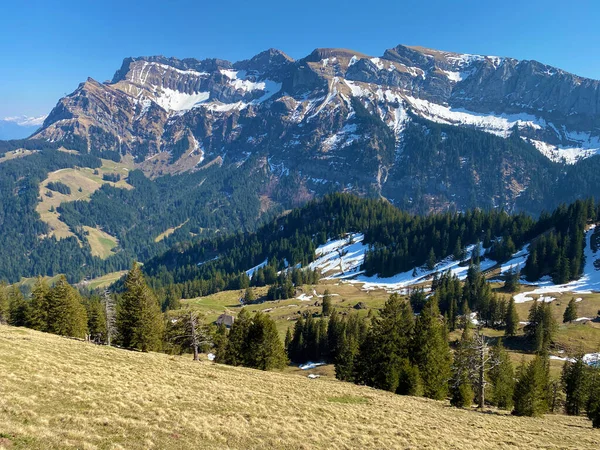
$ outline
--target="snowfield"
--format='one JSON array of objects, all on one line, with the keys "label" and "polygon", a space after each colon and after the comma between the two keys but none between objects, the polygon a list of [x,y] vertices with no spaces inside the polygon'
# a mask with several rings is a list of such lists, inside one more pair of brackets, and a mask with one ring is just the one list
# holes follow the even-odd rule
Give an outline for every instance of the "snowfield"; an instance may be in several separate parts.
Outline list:
[{"label": "snowfield", "polygon": [[584,274],[580,279],[561,285],[555,285],[547,276],[534,284],[539,287],[529,292],[524,292],[514,296],[516,304],[534,300],[543,301],[551,301],[555,299],[547,294],[569,292],[583,294],[588,294],[594,291],[600,291],[600,271],[596,268],[594,263],[600,258],[600,252],[594,252],[591,248],[591,238],[596,226],[592,226],[586,233],[585,262]]}]

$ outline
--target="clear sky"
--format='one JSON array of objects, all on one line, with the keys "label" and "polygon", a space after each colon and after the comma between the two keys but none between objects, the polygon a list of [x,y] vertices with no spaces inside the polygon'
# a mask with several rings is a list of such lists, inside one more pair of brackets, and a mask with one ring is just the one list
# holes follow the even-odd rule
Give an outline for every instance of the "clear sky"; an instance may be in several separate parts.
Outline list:
[{"label": "clear sky", "polygon": [[166,56],[205,58],[217,57],[234,61],[248,58],[267,48],[279,48],[295,58],[301,58],[317,47],[345,47],[376,56],[398,44],[418,45],[459,52],[533,59],[588,77],[600,79],[600,2],[592,0],[566,2],[554,0],[506,0],[499,2],[488,0],[465,1],[455,0],[388,1],[364,0],[329,1],[325,0],[215,0],[178,1],[160,0],[133,1],[47,0],[4,0],[0,20],[0,118],[12,115],[38,115],[48,113],[59,98],[72,91],[89,76],[100,81],[110,79],[125,57],[162,54]]}]

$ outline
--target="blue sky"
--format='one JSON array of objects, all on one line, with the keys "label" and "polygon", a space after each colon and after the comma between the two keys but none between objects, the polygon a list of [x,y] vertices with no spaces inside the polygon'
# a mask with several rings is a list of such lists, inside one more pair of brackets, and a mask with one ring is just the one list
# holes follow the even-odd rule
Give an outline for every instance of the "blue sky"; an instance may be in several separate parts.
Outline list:
[{"label": "blue sky", "polygon": [[233,61],[248,58],[269,47],[279,48],[295,58],[301,58],[317,47],[345,47],[376,56],[398,44],[420,45],[444,50],[538,60],[584,76],[600,79],[600,1],[565,2],[552,0],[456,1],[447,0],[411,1],[392,0],[346,1],[308,0],[287,2],[282,0],[168,1],[149,0],[142,2],[104,0],[100,1],[8,0],[3,4],[0,25],[0,118],[12,115],[38,115],[48,113],[61,96],[71,92],[89,76],[100,81],[110,79],[125,57],[162,54],[167,56],[205,58],[218,57]]}]

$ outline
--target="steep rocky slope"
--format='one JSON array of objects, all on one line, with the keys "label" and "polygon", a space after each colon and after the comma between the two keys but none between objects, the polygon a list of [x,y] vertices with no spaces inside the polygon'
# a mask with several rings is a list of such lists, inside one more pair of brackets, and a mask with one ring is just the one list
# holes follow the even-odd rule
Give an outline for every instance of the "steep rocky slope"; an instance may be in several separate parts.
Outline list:
[{"label": "steep rocky slope", "polygon": [[[126,58],[110,83],[100,83],[88,78],[74,93],[60,100],[35,137],[62,142],[77,150],[118,157],[130,154],[150,177],[199,169],[210,163],[239,164],[253,155],[265,156],[273,176],[297,176],[297,184],[314,194],[335,190],[382,194],[404,208],[417,200],[422,209],[479,206],[540,209],[541,205],[518,204],[522,195],[543,205],[543,192],[556,178],[554,162],[574,164],[600,150],[600,83],[536,62],[489,56],[468,55],[399,45],[376,58],[346,49],[318,49],[297,62],[279,50],[268,50],[248,60],[234,63],[217,59],[198,60],[158,57]],[[468,132],[446,143],[450,129],[482,131],[505,140],[516,132],[521,139],[510,144]],[[489,188],[480,184],[486,169],[492,168],[502,176]],[[443,158],[422,157],[433,148]],[[440,164],[443,160],[448,177],[440,179]],[[432,130],[439,139],[426,145]],[[474,199],[472,190],[481,191]]]}]

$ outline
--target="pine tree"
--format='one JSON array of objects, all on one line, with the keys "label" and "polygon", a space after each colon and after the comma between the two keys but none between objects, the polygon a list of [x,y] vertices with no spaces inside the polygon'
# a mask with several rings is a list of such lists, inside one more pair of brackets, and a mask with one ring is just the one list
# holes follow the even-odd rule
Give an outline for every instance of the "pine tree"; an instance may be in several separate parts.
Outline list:
[{"label": "pine tree", "polygon": [[49,307],[48,302],[50,289],[45,281],[42,277],[38,277],[33,288],[30,304],[30,311],[28,323],[28,326],[39,331],[48,331],[48,311]]},{"label": "pine tree", "polygon": [[355,360],[359,352],[359,344],[354,336],[350,335],[343,335],[341,341],[339,350],[335,362],[335,372],[336,378],[342,381],[347,381],[351,382],[355,381]]},{"label": "pine tree", "polygon": [[588,377],[590,387],[588,401],[586,407],[588,417],[592,422],[593,428],[600,428],[600,361],[597,359],[591,366],[590,373]]},{"label": "pine tree", "polygon": [[275,322],[267,315],[259,311],[254,316],[248,329],[247,337],[248,341],[247,344],[246,366],[262,370],[282,369],[288,363],[283,344],[279,337]]},{"label": "pine tree", "polygon": [[569,302],[569,303],[564,313],[563,318],[563,323],[571,322],[577,319],[578,309],[576,302],[574,298],[572,298]]},{"label": "pine tree", "polygon": [[99,298],[95,297],[88,300],[86,304],[88,323],[87,323],[90,340],[97,343],[105,343],[107,340],[107,324],[105,310]]},{"label": "pine tree", "polygon": [[513,365],[507,352],[502,344],[502,340],[498,339],[497,343],[492,349],[491,355],[493,363],[489,373],[489,377],[491,385],[491,392],[490,399],[492,404],[502,409],[511,409],[513,406],[513,398],[515,385]]},{"label": "pine tree", "polygon": [[558,329],[558,325],[553,315],[550,303],[534,301],[529,311],[528,323],[525,327],[525,332],[527,336],[533,344],[535,352],[547,352],[551,344]]},{"label": "pine tree", "polygon": [[55,285],[50,291],[48,297],[47,324],[48,322],[47,331],[51,333],[62,335],[82,338],[86,337],[87,331],[87,314],[81,298],[77,290],[70,285],[64,276],[61,276]]},{"label": "pine tree", "polygon": [[450,382],[450,390],[451,398],[450,403],[454,406],[462,408],[469,407],[472,405],[474,397],[473,387],[471,381],[473,376],[472,371],[472,360],[477,356],[473,354],[473,340],[471,328],[468,321],[462,333],[460,341],[454,355],[452,370],[452,378]]},{"label": "pine tree", "polygon": [[414,325],[413,320],[413,314],[409,304],[396,294],[392,294],[386,302],[378,318],[373,319],[373,323],[365,340],[360,347],[356,363],[358,381],[377,388],[395,392],[399,386],[401,367],[409,356],[412,333]]},{"label": "pine tree", "polygon": [[431,298],[426,304],[416,322],[413,349],[413,358],[419,369],[423,384],[424,397],[441,400],[448,395],[448,382],[451,377],[451,366],[452,356],[445,335],[445,325],[441,320],[436,298]]},{"label": "pine tree", "polygon": [[435,268],[436,262],[436,255],[434,250],[433,247],[430,250],[427,260],[427,268],[428,270],[432,270]]},{"label": "pine tree", "polygon": [[253,289],[249,287],[247,287],[244,294],[244,304],[250,304],[254,302],[256,298]]},{"label": "pine tree", "polygon": [[242,308],[230,330],[228,336],[227,350],[224,361],[227,364],[236,366],[247,365],[248,343],[248,331],[251,324],[251,318],[246,308]]},{"label": "pine tree", "polygon": [[145,351],[155,351],[160,349],[164,331],[164,324],[159,303],[151,289],[147,285],[139,265],[134,263],[125,280],[125,288],[117,314],[117,325],[122,345],[127,348],[133,348]]},{"label": "pine tree", "polygon": [[564,364],[561,379],[564,391],[566,395],[565,408],[565,412],[570,415],[580,415],[583,411],[587,403],[589,392],[589,386],[587,374],[587,366],[583,359],[583,355],[579,353],[573,362],[567,360]]},{"label": "pine tree", "polygon": [[325,290],[322,302],[322,315],[325,316],[329,316],[331,312],[332,306],[332,301],[331,297],[330,292],[329,290]]},{"label": "pine tree", "polygon": [[9,323],[9,315],[10,307],[8,294],[8,290],[6,286],[3,282],[0,282],[0,325],[7,324]]},{"label": "pine tree", "polygon": [[19,288],[15,284],[9,289],[8,296],[9,309],[8,318],[8,324],[14,326],[26,326],[28,325],[30,313],[28,304]]},{"label": "pine tree", "polygon": [[526,367],[524,361],[518,371],[518,378],[513,396],[514,404],[513,414],[520,416],[540,416],[548,411],[548,362],[546,357],[537,355]]},{"label": "pine tree", "polygon": [[291,361],[290,352],[291,346],[293,339],[291,330],[291,326],[287,328],[285,339],[284,342],[284,347],[288,356],[288,360],[289,358]]},{"label": "pine tree", "polygon": [[518,328],[519,320],[518,314],[516,309],[515,302],[514,298],[511,298],[509,302],[506,314],[504,321],[505,323],[505,336],[512,337],[516,336]]}]

